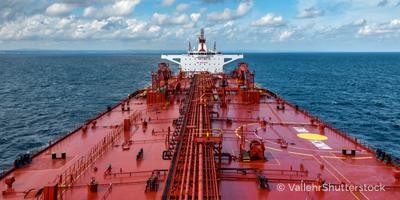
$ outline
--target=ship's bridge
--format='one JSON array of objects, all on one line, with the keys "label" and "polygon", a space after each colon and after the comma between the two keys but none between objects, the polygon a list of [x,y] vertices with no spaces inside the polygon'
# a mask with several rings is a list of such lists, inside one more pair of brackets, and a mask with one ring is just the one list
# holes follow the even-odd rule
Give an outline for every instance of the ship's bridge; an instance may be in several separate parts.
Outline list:
[{"label": "ship's bridge", "polygon": [[204,29],[201,29],[201,33],[199,37],[199,42],[197,50],[192,48],[189,42],[189,50],[187,54],[175,55],[171,55],[163,54],[160,58],[168,60],[179,65],[182,71],[189,72],[202,72],[219,73],[223,73],[223,66],[236,60],[244,58],[242,54],[234,54],[226,55],[221,53],[216,50],[216,44],[214,43],[214,49],[207,49],[205,36],[204,35]]}]

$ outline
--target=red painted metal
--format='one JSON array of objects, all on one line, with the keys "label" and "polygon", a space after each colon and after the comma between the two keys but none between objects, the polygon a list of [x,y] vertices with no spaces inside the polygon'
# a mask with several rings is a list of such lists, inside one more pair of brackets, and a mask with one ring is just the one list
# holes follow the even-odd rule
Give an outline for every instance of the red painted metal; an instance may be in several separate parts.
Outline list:
[{"label": "red painted metal", "polygon": [[[233,73],[227,74],[200,73],[192,76],[181,72],[174,77],[167,64],[161,63],[157,72],[152,74],[152,86],[134,93],[117,104],[32,156],[31,162],[19,161],[19,165],[2,176],[0,185],[2,193],[0,199],[181,199],[397,199],[400,194],[400,170],[393,160],[391,156],[381,151],[376,151],[347,134],[336,129],[323,121],[266,89],[255,86],[254,75],[245,63],[240,63]],[[322,185],[328,183],[334,186],[344,186],[384,184],[387,188],[386,192],[366,191],[323,192],[319,191],[289,191],[288,184],[301,185]],[[305,131],[326,136],[327,140],[317,143],[297,137],[297,133]],[[65,152],[65,159],[52,159],[52,153],[60,154]],[[278,184],[285,184],[286,191],[278,191]]]},{"label": "red painted metal", "polygon": [[129,142],[129,141],[131,137],[130,135],[131,127],[131,123],[130,119],[124,119],[124,143],[125,145],[130,143]]}]

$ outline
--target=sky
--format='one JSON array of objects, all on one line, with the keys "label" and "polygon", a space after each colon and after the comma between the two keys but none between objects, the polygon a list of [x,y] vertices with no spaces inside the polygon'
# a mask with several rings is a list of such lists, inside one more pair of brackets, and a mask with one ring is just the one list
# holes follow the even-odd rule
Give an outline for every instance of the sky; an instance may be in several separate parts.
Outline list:
[{"label": "sky", "polygon": [[186,50],[189,41],[195,44],[200,28],[204,28],[209,45],[216,41],[218,49],[224,51],[252,51],[275,52],[293,51],[297,52],[320,51],[369,51],[373,52],[386,51],[400,51],[400,0],[190,0],[29,0],[0,0],[0,50],[40,49],[49,50]]}]

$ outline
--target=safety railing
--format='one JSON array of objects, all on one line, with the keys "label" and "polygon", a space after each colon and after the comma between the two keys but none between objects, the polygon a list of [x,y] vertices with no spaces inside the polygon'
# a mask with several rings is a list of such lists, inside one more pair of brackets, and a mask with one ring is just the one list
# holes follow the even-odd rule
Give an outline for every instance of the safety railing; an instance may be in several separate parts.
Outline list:
[{"label": "safety railing", "polygon": [[62,199],[63,195],[76,181],[83,174],[87,168],[91,166],[94,161],[98,158],[116,141],[123,131],[123,126],[119,126],[108,134],[100,141],[96,145],[90,149],[88,153],[82,157],[72,165],[69,166],[64,172],[57,176],[55,182],[58,183],[59,188],[58,193],[59,199]]},{"label": "safety railing", "polygon": [[[91,123],[92,121],[96,120],[101,117],[108,113],[109,113],[109,109],[111,110],[116,108],[117,107],[122,103],[130,99],[135,97],[140,94],[144,92],[146,90],[138,90],[130,94],[125,98],[119,102],[108,109],[100,113],[93,118],[86,121],[86,123],[77,126],[71,131],[64,135],[61,135],[54,138],[47,144],[37,148],[30,150],[30,154],[31,154],[33,158],[44,152],[64,139],[77,132],[84,126]],[[2,178],[6,176],[16,169],[14,166],[5,166],[5,168],[1,169],[0,170],[0,178]]]},{"label": "safety railing", "polygon": [[[91,148],[87,154],[81,157],[72,165],[67,168],[62,174],[58,175],[54,182],[58,183],[61,190],[59,194],[61,200],[64,194],[75,182],[85,171],[85,170],[93,164],[96,159],[100,157],[119,137],[123,131],[123,126],[119,125],[113,130],[109,133],[100,141],[96,145]],[[140,111],[136,111],[128,117],[132,123],[136,122],[140,118],[142,113]]]},{"label": "safety railing", "polygon": [[[315,119],[315,121],[320,123],[324,125],[326,128],[330,129],[336,133],[347,139],[370,152],[375,154],[377,149],[377,148],[360,139],[353,136],[341,130],[334,127],[330,124],[321,120],[320,118],[314,116],[309,112],[306,110],[300,108],[296,105],[286,100],[285,100],[275,93],[269,90],[262,88],[257,88],[267,93],[276,98],[278,98],[288,105],[302,113],[308,117]],[[397,156],[390,155],[392,159],[392,163],[398,167],[400,167],[400,158],[396,157]]]},{"label": "safety railing", "polygon": [[[101,156],[119,137],[123,131],[123,126],[119,125],[113,130],[109,133],[100,141],[96,145],[91,148],[87,154],[79,158],[80,159],[70,166],[61,174],[56,177],[55,183],[58,183],[59,189],[58,195],[61,200],[64,192],[68,190],[85,171],[89,167],[93,164],[95,160]],[[129,118],[131,122],[135,122],[139,119],[141,115],[141,111],[135,111]]]}]

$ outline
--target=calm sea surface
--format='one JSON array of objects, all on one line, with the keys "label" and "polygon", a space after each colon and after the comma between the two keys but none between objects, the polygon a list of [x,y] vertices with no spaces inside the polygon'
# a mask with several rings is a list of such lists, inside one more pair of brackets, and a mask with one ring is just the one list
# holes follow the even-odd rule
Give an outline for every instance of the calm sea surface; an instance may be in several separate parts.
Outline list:
[{"label": "calm sea surface", "polygon": [[[109,53],[28,53],[9,52],[0,54],[0,171],[10,166],[17,155],[46,145],[48,141],[65,134],[95,115],[105,110],[108,105],[113,105],[128,94],[150,84],[150,71],[156,68],[157,63],[161,61],[159,54]],[[255,53],[245,55],[245,60],[256,73],[256,83],[273,91],[338,128],[376,147],[382,148],[400,158],[400,53]],[[231,64],[225,69],[230,70],[236,64]]]}]

